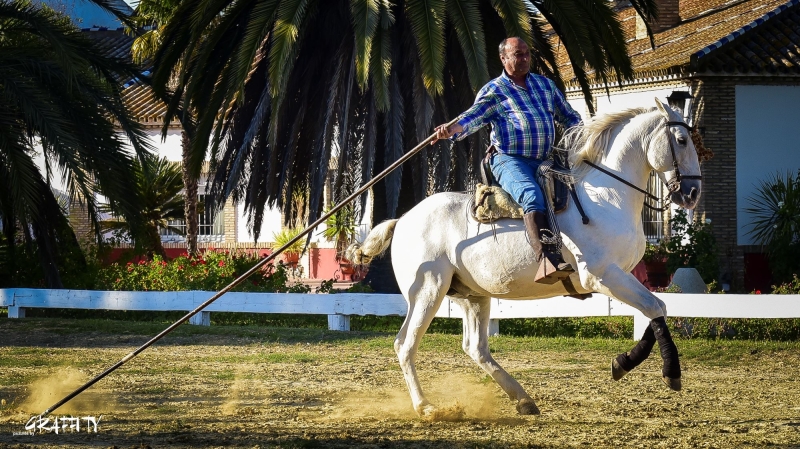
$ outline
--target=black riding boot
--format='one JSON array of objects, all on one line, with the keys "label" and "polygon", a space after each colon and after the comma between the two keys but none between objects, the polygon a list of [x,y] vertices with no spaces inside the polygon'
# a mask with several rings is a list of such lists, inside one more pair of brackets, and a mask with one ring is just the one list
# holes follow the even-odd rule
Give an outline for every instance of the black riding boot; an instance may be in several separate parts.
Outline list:
[{"label": "black riding boot", "polygon": [[536,283],[552,284],[560,281],[574,272],[573,268],[570,264],[565,262],[561,254],[557,250],[556,246],[552,244],[542,244],[545,237],[552,237],[552,233],[548,228],[547,220],[544,213],[534,211],[524,215],[524,222],[530,243],[533,248],[536,259],[540,264],[535,280]]}]

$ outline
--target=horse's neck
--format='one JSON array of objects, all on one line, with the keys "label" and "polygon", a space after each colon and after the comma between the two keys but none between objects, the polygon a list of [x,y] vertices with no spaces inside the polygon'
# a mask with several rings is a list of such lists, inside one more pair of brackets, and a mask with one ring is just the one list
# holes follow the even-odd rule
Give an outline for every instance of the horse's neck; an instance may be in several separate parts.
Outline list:
[{"label": "horse's neck", "polygon": [[[641,189],[646,189],[650,171],[643,145],[644,138],[640,135],[625,128],[616,131],[612,137],[611,146],[598,165]],[[582,183],[585,189],[595,192],[596,199],[618,205],[620,210],[624,210],[633,217],[640,217],[643,206],[644,194],[604,173],[598,170],[592,170],[584,178]]]}]

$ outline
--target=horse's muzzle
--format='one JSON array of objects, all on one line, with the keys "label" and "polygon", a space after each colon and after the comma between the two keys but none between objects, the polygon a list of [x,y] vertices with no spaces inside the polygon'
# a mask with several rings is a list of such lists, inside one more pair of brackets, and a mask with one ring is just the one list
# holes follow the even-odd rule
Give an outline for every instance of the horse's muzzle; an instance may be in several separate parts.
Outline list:
[{"label": "horse's muzzle", "polygon": [[680,188],[678,191],[671,193],[671,198],[672,202],[688,210],[694,209],[697,205],[700,198],[702,180],[696,179],[682,179],[680,183]]}]

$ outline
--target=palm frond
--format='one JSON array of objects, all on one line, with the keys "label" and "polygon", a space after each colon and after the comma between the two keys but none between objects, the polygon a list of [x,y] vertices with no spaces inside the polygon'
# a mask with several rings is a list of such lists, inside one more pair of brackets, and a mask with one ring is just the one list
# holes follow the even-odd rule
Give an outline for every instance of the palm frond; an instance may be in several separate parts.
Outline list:
[{"label": "palm frond", "polygon": [[373,42],[370,66],[370,74],[376,102],[379,111],[386,111],[389,106],[389,79],[391,72],[392,63],[391,48],[391,28],[394,23],[394,16],[391,9],[391,5],[388,4],[388,0],[384,0],[379,7],[380,21],[380,25],[376,31]]},{"label": "palm frond", "polygon": [[352,17],[356,51],[356,67],[357,73],[356,78],[360,89],[364,91],[367,87],[370,71],[370,67],[372,48],[372,43],[380,21],[380,16],[381,0],[351,0],[350,5]]},{"label": "palm frond", "polygon": [[448,16],[458,37],[459,43],[468,66],[467,72],[473,91],[477,92],[489,79],[489,75],[486,63],[486,45],[480,13],[477,4],[477,0],[447,0],[447,10]]},{"label": "palm frond", "polygon": [[522,39],[526,42],[532,42],[531,31],[531,24],[529,16],[529,12],[524,0],[491,0],[492,5],[502,20],[508,37],[518,37]]},{"label": "palm frond", "polygon": [[405,7],[407,16],[416,41],[422,69],[422,77],[425,87],[431,95],[441,94],[443,87],[445,0],[407,0]]}]

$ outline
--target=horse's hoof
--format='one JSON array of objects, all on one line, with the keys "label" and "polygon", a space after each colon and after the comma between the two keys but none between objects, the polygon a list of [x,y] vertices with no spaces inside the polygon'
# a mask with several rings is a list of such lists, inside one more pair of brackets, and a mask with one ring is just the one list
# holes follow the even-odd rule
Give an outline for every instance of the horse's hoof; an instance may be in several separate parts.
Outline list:
[{"label": "horse's hoof", "polygon": [[416,407],[417,415],[424,419],[428,419],[434,415],[435,415],[437,411],[437,407],[431,404],[424,404]]},{"label": "horse's hoof", "polygon": [[446,407],[437,407],[430,404],[420,408],[419,415],[423,420],[430,422],[458,422],[466,419],[466,412],[464,406],[457,402],[454,405]]},{"label": "horse's hoof", "polygon": [[682,388],[682,382],[680,378],[671,378],[664,376],[663,375],[662,380],[671,390],[676,391],[680,391]]},{"label": "horse's hoof", "polygon": [[619,364],[616,359],[612,359],[611,371],[613,380],[617,381],[626,375],[629,371],[622,368]]},{"label": "horse's hoof", "polygon": [[516,409],[520,415],[539,415],[540,411],[536,405],[533,399],[529,398],[524,398],[517,402]]}]

